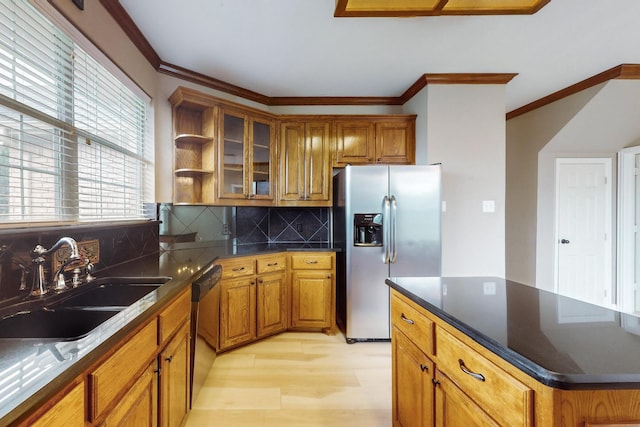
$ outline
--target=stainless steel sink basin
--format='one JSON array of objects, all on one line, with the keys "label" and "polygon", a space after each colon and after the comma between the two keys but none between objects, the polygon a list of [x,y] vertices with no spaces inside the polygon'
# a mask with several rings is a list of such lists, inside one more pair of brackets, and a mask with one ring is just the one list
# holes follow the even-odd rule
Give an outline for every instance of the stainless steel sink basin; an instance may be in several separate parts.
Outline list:
[{"label": "stainless steel sink basin", "polygon": [[48,339],[73,340],[81,338],[119,312],[119,310],[48,310],[42,309],[36,311],[21,313],[0,320],[0,338],[25,339]]},{"label": "stainless steel sink basin", "polygon": [[69,292],[69,296],[55,303],[52,307],[126,307],[134,303],[155,290],[171,278],[165,277],[139,277],[127,278],[119,277],[117,278],[108,278],[86,285],[84,289],[82,287],[72,292]]}]

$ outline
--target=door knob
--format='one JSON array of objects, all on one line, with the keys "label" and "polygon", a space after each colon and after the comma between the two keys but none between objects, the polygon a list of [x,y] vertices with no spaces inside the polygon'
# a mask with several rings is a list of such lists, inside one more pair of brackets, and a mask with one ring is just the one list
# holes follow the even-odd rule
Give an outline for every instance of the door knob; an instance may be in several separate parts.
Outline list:
[{"label": "door knob", "polygon": [[563,244],[569,244],[570,242],[569,240],[565,239],[561,239],[560,243]]}]

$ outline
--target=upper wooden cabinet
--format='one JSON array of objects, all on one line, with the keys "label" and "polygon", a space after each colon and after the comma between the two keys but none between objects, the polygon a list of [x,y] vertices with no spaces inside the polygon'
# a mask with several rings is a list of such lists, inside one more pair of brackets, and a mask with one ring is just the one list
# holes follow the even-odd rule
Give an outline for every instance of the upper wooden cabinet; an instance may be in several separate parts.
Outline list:
[{"label": "upper wooden cabinet", "polygon": [[331,185],[332,181],[330,148],[331,126],[331,120],[311,119],[309,120],[282,120],[280,127],[279,187],[278,198],[278,206],[331,206]]},{"label": "upper wooden cabinet", "polygon": [[273,205],[275,190],[275,183],[273,170],[276,157],[275,142],[275,119],[235,108],[221,107],[220,112],[218,147],[218,156],[219,162],[218,173],[217,200],[222,201],[232,201],[236,205]]},{"label": "upper wooden cabinet", "polygon": [[415,164],[415,115],[400,115],[398,116],[352,116],[335,118],[335,143],[333,161],[333,166],[342,167],[348,164],[358,165],[367,164]]},{"label": "upper wooden cabinet", "polygon": [[245,206],[331,206],[332,167],[342,167],[348,164],[415,164],[415,115],[293,115],[279,116],[211,96],[179,86],[169,99],[172,106],[174,134],[174,185],[173,200],[175,204],[195,204]]}]

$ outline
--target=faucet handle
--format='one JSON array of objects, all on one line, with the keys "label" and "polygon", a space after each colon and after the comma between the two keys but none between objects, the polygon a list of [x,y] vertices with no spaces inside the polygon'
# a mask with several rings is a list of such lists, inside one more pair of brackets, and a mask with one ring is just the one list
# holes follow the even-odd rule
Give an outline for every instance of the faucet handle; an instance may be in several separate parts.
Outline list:
[{"label": "faucet handle", "polygon": [[54,279],[54,283],[51,288],[51,290],[56,291],[62,291],[68,289],[67,284],[66,286],[64,275],[62,271],[59,271]]}]

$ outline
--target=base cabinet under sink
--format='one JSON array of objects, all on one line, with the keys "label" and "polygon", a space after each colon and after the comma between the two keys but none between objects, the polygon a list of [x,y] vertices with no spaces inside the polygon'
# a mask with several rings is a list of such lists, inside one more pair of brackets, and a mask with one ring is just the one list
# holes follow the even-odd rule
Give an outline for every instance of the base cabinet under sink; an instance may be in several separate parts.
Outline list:
[{"label": "base cabinet under sink", "polygon": [[152,427],[163,426],[179,426],[184,424],[189,410],[190,388],[190,347],[189,342],[191,291],[187,288],[155,316],[116,344],[103,357],[87,370],[87,374],[75,380],[76,386],[66,386],[64,390],[20,421],[19,426],[59,426],[71,427],[136,425]]}]

